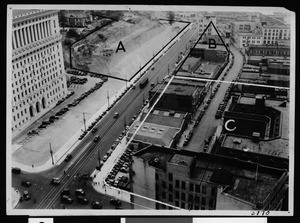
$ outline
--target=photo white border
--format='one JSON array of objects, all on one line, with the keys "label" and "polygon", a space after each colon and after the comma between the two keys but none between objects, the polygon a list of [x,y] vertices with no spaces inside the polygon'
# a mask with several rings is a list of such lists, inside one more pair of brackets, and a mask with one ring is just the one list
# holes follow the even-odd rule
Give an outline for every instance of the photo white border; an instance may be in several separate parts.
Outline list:
[{"label": "photo white border", "polygon": [[6,109],[7,107],[6,126],[7,126],[6,135],[7,139],[6,144],[6,194],[6,211],[8,215],[53,216],[62,216],[66,215],[70,216],[93,215],[111,215],[130,216],[134,215],[141,216],[145,215],[158,216],[175,216],[179,215],[190,216],[201,216],[205,215],[214,216],[249,216],[253,215],[253,210],[243,211],[228,210],[224,211],[214,210],[213,211],[207,210],[182,210],[178,211],[172,210],[133,210],[129,209],[123,210],[79,210],[75,209],[71,210],[67,209],[63,210],[51,210],[21,209],[12,209],[9,205],[11,202],[11,149],[11,101],[11,67],[12,37],[11,33],[12,27],[12,9],[32,9],[61,10],[65,9],[70,10],[94,10],[96,6],[98,10],[112,10],[157,11],[219,11],[260,12],[264,13],[273,12],[289,12],[291,20],[291,30],[290,83],[290,135],[289,140],[290,152],[289,161],[290,165],[289,174],[289,211],[271,211],[268,216],[292,216],[294,212],[293,203],[294,205],[294,137],[295,103],[295,17],[295,13],[282,8],[274,7],[258,7],[206,6],[190,5],[192,6],[162,5],[21,5],[7,5],[7,90],[6,94],[7,100]]}]

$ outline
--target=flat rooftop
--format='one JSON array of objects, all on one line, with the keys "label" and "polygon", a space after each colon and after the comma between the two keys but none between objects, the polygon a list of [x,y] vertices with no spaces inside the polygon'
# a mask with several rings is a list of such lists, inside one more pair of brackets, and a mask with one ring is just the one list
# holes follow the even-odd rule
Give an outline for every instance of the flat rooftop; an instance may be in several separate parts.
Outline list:
[{"label": "flat rooftop", "polygon": [[[192,95],[195,91],[196,90],[196,86],[187,85],[181,84],[182,85],[178,84],[175,85],[171,83],[168,87],[164,93],[167,94],[173,94],[187,96],[192,96]],[[156,85],[151,91],[156,92],[158,92],[161,93],[165,86],[161,87],[160,85]],[[166,85],[165,83],[164,85]]]},{"label": "flat rooftop", "polygon": [[12,10],[12,14],[13,18],[17,17],[21,17],[22,16],[31,14],[42,11],[43,10],[35,9],[28,9],[30,10],[24,9],[21,9],[17,10]]},{"label": "flat rooftop", "polygon": [[[191,176],[186,176],[187,178],[191,178],[200,182],[210,182],[223,185],[228,185],[224,191],[225,193],[250,203],[255,204],[259,201],[263,201],[272,191],[272,190],[283,174],[285,174],[285,171],[261,166],[257,175],[256,165],[251,163],[246,162],[228,157],[204,153],[200,153],[184,150],[178,151],[168,148],[160,148],[153,146],[148,147],[134,154],[134,156],[148,160],[158,157],[161,162],[159,165],[162,169],[166,170],[166,164],[162,162],[179,163],[189,165],[189,167],[194,169],[190,169]],[[148,164],[154,166],[152,162]]]},{"label": "flat rooftop", "polygon": [[[152,110],[152,111],[148,116],[145,121],[147,123],[151,123],[169,127],[180,128],[187,113],[175,112],[175,114],[174,116],[170,115],[170,113],[169,111],[159,110]],[[142,121],[148,112],[148,109],[145,109],[144,112],[141,117],[141,119]]]},{"label": "flat rooftop", "polygon": [[192,68],[200,59],[201,61],[201,58],[192,57],[188,57],[182,66],[181,69],[188,70],[189,70],[189,66],[190,67]]},{"label": "flat rooftop", "polygon": [[224,45],[216,45],[216,48],[209,48],[209,45],[207,44],[203,44],[199,43],[194,47],[197,49],[201,49],[212,50],[223,51],[227,51]]},{"label": "flat rooftop", "polygon": [[290,76],[288,75],[272,74],[268,73],[264,73],[260,74],[255,72],[242,72],[240,76],[240,79],[258,80],[268,80],[289,82],[290,80]]}]

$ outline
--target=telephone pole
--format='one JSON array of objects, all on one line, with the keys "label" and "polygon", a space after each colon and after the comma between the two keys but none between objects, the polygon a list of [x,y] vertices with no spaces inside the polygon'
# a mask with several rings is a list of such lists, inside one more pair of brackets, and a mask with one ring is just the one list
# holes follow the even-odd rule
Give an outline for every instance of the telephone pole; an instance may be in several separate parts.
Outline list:
[{"label": "telephone pole", "polygon": [[86,124],[85,113],[83,111],[83,118],[85,133],[86,131]]},{"label": "telephone pole", "polygon": [[49,141],[50,151],[52,161],[52,165],[54,165],[53,152],[51,147],[51,143]]}]

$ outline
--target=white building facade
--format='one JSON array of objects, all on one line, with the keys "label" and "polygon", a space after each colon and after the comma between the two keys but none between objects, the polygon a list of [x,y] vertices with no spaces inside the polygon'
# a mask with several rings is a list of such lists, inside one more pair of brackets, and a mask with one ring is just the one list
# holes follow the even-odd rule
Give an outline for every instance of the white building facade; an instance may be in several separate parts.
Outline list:
[{"label": "white building facade", "polygon": [[[286,42],[288,46],[289,45],[290,35],[290,27],[288,26],[282,25],[284,26],[274,26],[264,25],[266,26],[262,26],[263,36],[263,43],[266,44],[274,45],[283,43]],[[283,45],[285,45],[284,43]]]},{"label": "white building facade", "polygon": [[11,91],[12,115],[12,130],[13,134],[29,125],[55,106],[56,102],[62,98],[67,94],[67,87],[65,73],[61,40],[57,10],[13,10],[12,31],[12,71],[11,75],[12,87]]}]

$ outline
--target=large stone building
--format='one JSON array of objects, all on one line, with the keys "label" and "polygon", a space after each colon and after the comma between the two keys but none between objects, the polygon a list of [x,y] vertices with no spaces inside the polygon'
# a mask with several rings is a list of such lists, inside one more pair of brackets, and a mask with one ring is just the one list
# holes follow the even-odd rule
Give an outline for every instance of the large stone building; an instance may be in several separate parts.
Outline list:
[{"label": "large stone building", "polygon": [[141,205],[154,209],[172,209],[169,205],[176,206],[183,209],[197,210],[277,210],[281,208],[282,201],[287,190],[288,174],[286,170],[264,166],[260,166],[257,172],[258,163],[248,162],[233,158],[205,153],[200,153],[184,150],[178,150],[155,146],[149,146],[133,154],[132,170],[134,174],[132,176],[133,183],[132,188],[132,192],[161,202],[154,202],[150,200],[146,200],[137,196],[132,197],[132,202],[138,207]]},{"label": "large stone building", "polygon": [[64,72],[63,56],[57,11],[55,10],[13,10],[12,27],[12,71],[11,75],[12,87],[12,95],[11,99],[12,107],[12,129],[13,134],[32,123],[52,108],[56,102],[66,95],[67,91],[66,79]]}]

